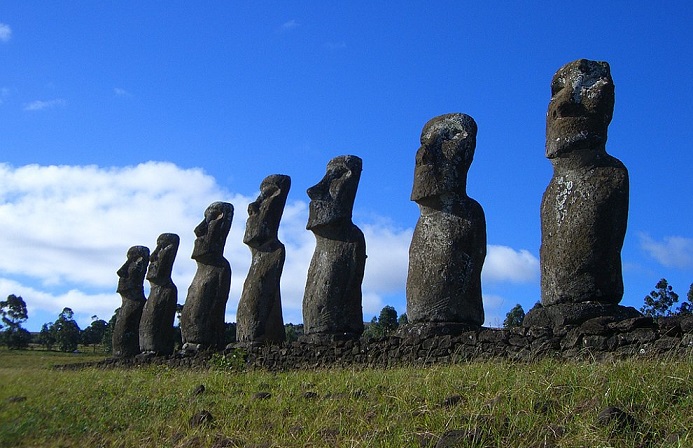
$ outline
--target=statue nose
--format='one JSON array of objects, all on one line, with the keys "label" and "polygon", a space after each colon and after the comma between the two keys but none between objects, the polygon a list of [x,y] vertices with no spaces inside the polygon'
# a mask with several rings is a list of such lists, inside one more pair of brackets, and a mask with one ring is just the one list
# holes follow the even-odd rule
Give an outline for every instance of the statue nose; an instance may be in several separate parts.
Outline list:
[{"label": "statue nose", "polygon": [[325,195],[326,190],[325,186],[323,182],[320,182],[320,183],[309,188],[308,187],[307,193],[310,199],[323,199]]},{"label": "statue nose", "polygon": [[194,232],[197,237],[199,237],[205,235],[207,231],[207,225],[206,221],[203,220],[202,222],[195,227]]}]

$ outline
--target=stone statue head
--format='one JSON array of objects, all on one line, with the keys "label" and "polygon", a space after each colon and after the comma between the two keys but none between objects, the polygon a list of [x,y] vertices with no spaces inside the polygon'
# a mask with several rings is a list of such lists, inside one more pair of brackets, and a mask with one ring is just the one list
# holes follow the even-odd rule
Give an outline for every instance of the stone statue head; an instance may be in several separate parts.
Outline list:
[{"label": "stone statue head", "polygon": [[551,159],[565,156],[576,150],[603,150],[607,139],[607,130],[613,114],[614,102],[614,86],[608,63],[581,59],[569,63],[560,68],[553,77],[551,85],[551,98],[548,108],[546,120],[546,157]]},{"label": "stone statue head", "polygon": [[476,144],[477,126],[473,118],[469,115],[458,113],[440,115],[430,120],[424,125],[420,139],[421,147],[417,150],[415,166],[414,183],[411,196],[411,200],[419,202],[448,193],[466,195],[466,184],[467,174],[473,159]]},{"label": "stone statue head", "polygon": [[291,184],[291,180],[289,176],[276,174],[267,177],[263,180],[260,186],[260,193],[256,200],[248,205],[248,215],[243,242],[252,247],[258,247],[271,240],[276,240],[279,226]]},{"label": "stone statue head", "polygon": [[126,296],[141,292],[143,293],[143,285],[150,254],[148,248],[144,246],[134,246],[128,249],[126,262],[123,265],[117,272],[119,279],[117,288],[117,292]]},{"label": "stone statue head", "polygon": [[179,245],[180,239],[177,234],[169,233],[162,233],[157,239],[157,245],[155,249],[151,254],[149,261],[149,266],[147,272],[146,278],[151,281],[165,281],[170,279],[174,262]]},{"label": "stone statue head", "polygon": [[208,206],[204,213],[204,218],[200,224],[194,228],[195,237],[193,252],[191,258],[201,262],[222,258],[226,239],[230,230],[232,222],[234,210],[232,204],[225,202],[214,202]]},{"label": "stone statue head", "polygon": [[344,220],[351,221],[352,211],[362,168],[362,159],[353,155],[346,155],[333,158],[328,164],[325,175],[320,182],[307,190],[308,195],[311,200],[309,206],[309,217],[306,229],[311,230],[321,226],[330,225]]}]

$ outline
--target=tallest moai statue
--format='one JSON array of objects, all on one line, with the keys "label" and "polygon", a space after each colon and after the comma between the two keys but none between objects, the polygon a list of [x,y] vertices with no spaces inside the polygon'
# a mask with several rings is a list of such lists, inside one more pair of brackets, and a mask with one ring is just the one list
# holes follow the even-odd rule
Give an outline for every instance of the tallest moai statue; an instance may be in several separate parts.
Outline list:
[{"label": "tallest moai statue", "polygon": [[621,252],[627,225],[629,194],[628,172],[623,163],[606,152],[607,130],[612,118],[614,103],[614,87],[608,63],[581,59],[565,65],[556,72],[551,83],[551,96],[546,119],[546,157],[552,162],[554,173],[541,202],[541,302],[544,307],[559,304],[594,303],[604,305],[617,305],[623,296]]}]

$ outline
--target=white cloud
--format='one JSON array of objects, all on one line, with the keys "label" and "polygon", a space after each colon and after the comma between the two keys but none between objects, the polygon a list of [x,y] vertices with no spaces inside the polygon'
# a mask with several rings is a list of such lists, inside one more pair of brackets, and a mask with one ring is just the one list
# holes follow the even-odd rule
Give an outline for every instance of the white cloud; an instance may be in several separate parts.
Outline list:
[{"label": "white cloud", "polygon": [[383,224],[363,225],[362,230],[366,239],[367,255],[366,271],[364,277],[364,289],[380,294],[390,294],[404,289],[406,283],[408,267],[408,253],[413,231],[413,229],[399,229]]},{"label": "white cloud", "polygon": [[113,90],[113,91],[116,96],[127,97],[131,97],[132,95],[130,92],[122,88],[115,87]]},{"label": "white cloud", "polygon": [[297,22],[298,21],[292,19],[282,24],[279,29],[280,32],[286,32],[292,30],[296,28],[301,25]]},{"label": "white cloud", "polygon": [[12,31],[9,25],[2,23],[0,23],[0,41],[4,42],[8,42],[11,38],[12,34]]},{"label": "white cloud", "polygon": [[518,251],[506,246],[493,245],[489,245],[482,274],[482,281],[491,283],[500,282],[525,283],[531,282],[536,280],[539,274],[539,260],[528,251],[523,249]]},{"label": "white cloud", "polygon": [[66,105],[66,101],[62,99],[54,99],[46,101],[38,100],[25,104],[24,109],[26,111],[39,111]]},{"label": "white cloud", "polygon": [[[68,296],[79,298],[81,303],[69,304],[76,313],[95,307],[95,303],[105,303],[104,307],[113,311],[121,300],[114,292],[117,281],[116,271],[124,261],[127,250],[131,245],[143,245],[153,248],[158,235],[167,231],[181,235],[181,244],[174,268],[173,276],[183,299],[196,267],[190,256],[194,236],[192,230],[202,218],[203,212],[209,203],[220,199],[241,204],[246,198],[223,191],[210,176],[198,169],[183,170],[169,163],[150,162],[133,167],[117,168],[101,168],[94,166],[48,166],[28,165],[17,169],[0,163],[0,231],[4,236],[0,241],[0,277],[32,285],[31,299],[26,302],[33,302],[36,291],[43,291],[41,305],[48,311],[56,313],[61,310],[66,291],[76,290]],[[229,251],[236,257],[239,250],[231,245]],[[0,296],[10,294],[13,290],[0,290]],[[101,310],[89,313],[109,315]]]},{"label": "white cloud", "polygon": [[665,237],[662,241],[658,241],[650,237],[647,233],[642,232],[638,234],[640,241],[640,247],[658,262],[664,266],[684,269],[693,266],[693,239],[679,236],[673,236]]}]

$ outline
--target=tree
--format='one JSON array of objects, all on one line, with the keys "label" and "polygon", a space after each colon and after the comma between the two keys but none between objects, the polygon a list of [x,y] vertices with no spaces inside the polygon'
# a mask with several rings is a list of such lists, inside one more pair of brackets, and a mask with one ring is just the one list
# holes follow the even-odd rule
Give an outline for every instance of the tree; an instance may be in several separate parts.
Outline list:
[{"label": "tree", "polygon": [[403,313],[399,316],[398,321],[398,326],[404,325],[408,324],[408,318],[406,313]]},{"label": "tree", "polygon": [[27,348],[31,339],[31,334],[20,325],[28,319],[28,315],[26,305],[22,297],[10,294],[5,301],[0,301],[0,313],[2,324],[0,327],[4,329],[0,336],[0,340],[10,349],[20,349]]},{"label": "tree", "polygon": [[56,342],[55,332],[53,323],[44,323],[40,332],[38,336],[38,343],[45,347],[48,350],[52,350],[52,349]]},{"label": "tree", "polygon": [[377,317],[374,316],[371,321],[365,324],[364,332],[362,336],[368,339],[369,338],[376,339],[381,337],[382,333],[379,325],[378,324]]},{"label": "tree", "polygon": [[378,319],[378,323],[384,336],[388,335],[395,331],[398,327],[397,312],[394,307],[390,306],[385,306],[381,311]]},{"label": "tree", "polygon": [[108,326],[108,323],[104,320],[98,318],[95,314],[92,318],[92,322],[91,325],[83,330],[81,335],[82,343],[87,346],[92,345],[94,353],[96,350],[96,345],[101,343]]},{"label": "tree", "polygon": [[644,315],[654,317],[661,317],[671,315],[673,305],[677,302],[679,297],[677,293],[674,292],[672,286],[668,284],[667,280],[663,278],[655,285],[656,289],[650,292],[644,299],[644,306],[639,309]]},{"label": "tree", "polygon": [[687,302],[683,302],[677,310],[677,314],[682,315],[689,315],[693,314],[693,284],[691,284],[689,290],[687,294]]},{"label": "tree", "polygon": [[515,305],[506,315],[506,317],[503,323],[503,328],[521,327],[521,326],[525,316],[525,312],[520,304]]},{"label": "tree", "polygon": [[74,314],[72,310],[66,307],[62,311],[54,324],[56,342],[60,351],[71,352],[77,350],[80,339],[81,330],[76,322],[73,318]]},{"label": "tree", "polygon": [[285,325],[286,343],[290,343],[298,340],[299,337],[304,334],[303,324],[295,324],[289,323]]},{"label": "tree", "polygon": [[101,343],[105,353],[112,353],[112,343],[113,331],[119,312],[120,308],[117,307],[109,321],[102,337]]},{"label": "tree", "polygon": [[[400,322],[397,317],[397,311],[391,306],[385,306],[381,311],[378,318],[373,317],[371,321],[365,325],[363,336],[367,338],[372,338],[376,339],[382,337],[387,336],[394,332],[398,327]],[[401,316],[399,320],[403,320]]]}]

